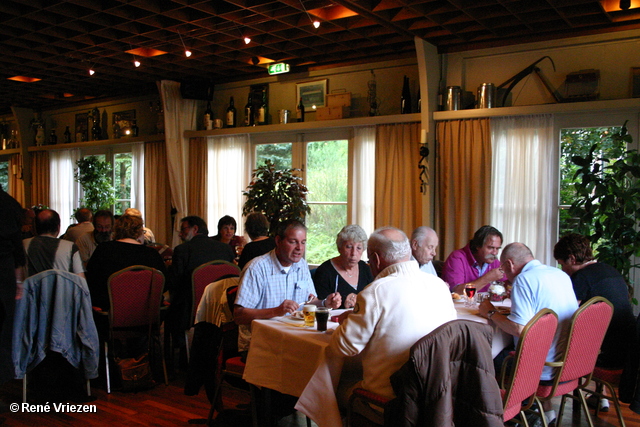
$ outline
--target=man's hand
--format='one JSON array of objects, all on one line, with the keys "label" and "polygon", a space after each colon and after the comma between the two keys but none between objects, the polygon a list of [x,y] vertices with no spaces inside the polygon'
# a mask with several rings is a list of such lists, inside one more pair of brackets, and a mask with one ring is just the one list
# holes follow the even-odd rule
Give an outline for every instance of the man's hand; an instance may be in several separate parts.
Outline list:
[{"label": "man's hand", "polygon": [[504,271],[500,268],[496,268],[488,271],[482,277],[488,282],[501,281],[504,277]]},{"label": "man's hand", "polygon": [[494,310],[495,310],[495,306],[487,299],[480,304],[479,305],[479,315],[485,318],[488,318],[488,312]]},{"label": "man's hand", "polygon": [[333,293],[328,295],[324,303],[325,307],[332,308],[336,309],[340,307],[342,303],[342,298],[340,294],[341,293],[335,292]]},{"label": "man's hand", "polygon": [[344,304],[345,308],[353,308],[355,305],[357,298],[357,294],[353,293],[351,293],[346,297],[345,302]]},{"label": "man's hand", "polygon": [[292,313],[298,309],[299,307],[298,303],[292,300],[285,300],[275,309],[276,311],[276,316],[284,316],[284,315]]}]

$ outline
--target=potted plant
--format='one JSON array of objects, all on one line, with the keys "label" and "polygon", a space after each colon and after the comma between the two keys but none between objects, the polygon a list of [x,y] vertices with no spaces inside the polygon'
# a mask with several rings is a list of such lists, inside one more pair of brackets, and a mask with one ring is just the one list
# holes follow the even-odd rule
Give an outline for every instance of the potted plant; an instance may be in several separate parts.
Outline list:
[{"label": "potted plant", "polygon": [[276,170],[274,162],[268,161],[265,164],[254,170],[251,183],[243,193],[247,198],[243,207],[243,216],[253,212],[262,212],[270,222],[270,234],[274,234],[279,223],[293,219],[304,221],[305,216],[311,211],[306,200],[307,188],[301,183],[301,179],[293,174],[300,169]]},{"label": "potted plant", "polygon": [[[633,262],[633,257],[640,256],[640,231],[638,227],[640,216],[640,154],[635,150],[627,150],[618,158],[606,158],[601,155],[601,142],[592,145],[587,156],[573,156],[572,161],[578,168],[574,176],[577,197],[569,209],[570,216],[577,219],[574,231],[590,237],[596,250],[598,259],[614,267],[620,272],[632,289],[630,278],[630,270],[640,264]],[[619,134],[611,135],[613,139],[628,145],[633,141],[627,131],[625,122]]]},{"label": "potted plant", "polygon": [[90,156],[83,159],[79,159],[76,163],[78,167],[74,174],[74,178],[82,187],[84,191],[84,196],[81,200],[81,205],[90,209],[94,212],[104,209],[108,209],[116,203],[115,194],[115,190],[112,184],[112,169],[111,164],[105,161],[100,161],[98,157],[94,156]]}]

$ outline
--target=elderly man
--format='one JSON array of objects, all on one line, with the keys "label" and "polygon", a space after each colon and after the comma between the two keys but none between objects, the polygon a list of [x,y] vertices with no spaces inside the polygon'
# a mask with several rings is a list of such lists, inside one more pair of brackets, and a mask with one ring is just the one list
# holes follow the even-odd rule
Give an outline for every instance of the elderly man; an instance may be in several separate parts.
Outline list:
[{"label": "elderly man", "polygon": [[[303,303],[334,308],[340,307],[342,301],[339,293],[335,292],[329,295],[323,300],[317,299],[308,264],[303,258],[306,244],[306,227],[298,221],[288,221],[281,225],[275,238],[276,244],[275,249],[250,261],[241,274],[239,288],[234,310],[234,318],[237,324],[244,326],[249,325],[255,319],[263,319],[287,315],[297,310]],[[247,353],[249,344],[249,337],[247,328],[241,328],[241,333],[239,339],[239,351]]]},{"label": "elderly man", "polygon": [[500,268],[500,264],[497,255],[502,245],[503,239],[502,234],[494,227],[486,225],[477,230],[467,246],[452,252],[447,258],[443,266],[442,277],[444,281],[448,283],[452,292],[463,293],[466,287],[474,287],[479,293],[487,290],[492,282],[504,280],[504,273]]},{"label": "elderly man", "polygon": [[436,251],[439,241],[437,234],[432,228],[424,226],[420,226],[413,231],[410,242],[411,246],[412,255],[418,262],[421,271],[437,276],[437,273],[432,261],[436,255]]},{"label": "elderly man", "polygon": [[56,269],[71,272],[77,274],[82,277],[85,277],[83,268],[77,246],[72,242],[62,239],[58,239],[61,224],[59,215],[55,210],[46,209],[39,212],[35,218],[35,227],[37,236],[32,238],[26,239],[23,242],[27,259],[27,272],[29,277],[43,271],[51,269]]},{"label": "elderly man", "polygon": [[114,217],[110,210],[101,210],[96,212],[93,218],[93,231],[86,233],[78,238],[76,242],[84,268],[86,269],[86,266],[91,256],[99,243],[110,241],[112,240],[112,231],[114,223]]},{"label": "elderly man", "polygon": [[62,237],[64,239],[75,243],[79,237],[89,232],[92,232],[94,229],[92,222],[91,223],[93,215],[91,210],[87,208],[79,208],[74,214],[77,223],[69,226],[66,231]]},{"label": "elderly man", "polygon": [[[354,387],[362,387],[373,392],[391,398],[395,397],[389,378],[408,360],[411,346],[438,326],[457,318],[449,291],[442,280],[435,276],[422,272],[411,258],[410,242],[402,231],[391,227],[384,227],[373,232],[368,241],[368,258],[375,280],[359,293],[353,312],[346,312],[341,319],[341,325],[333,334],[329,348],[330,354],[341,356],[353,356],[362,353],[363,376],[361,381],[341,386],[338,392],[338,402],[344,405]],[[366,415],[377,418],[375,413]]]},{"label": "elderly man", "polygon": [[[569,276],[557,268],[544,265],[534,258],[530,250],[526,245],[516,242],[506,246],[501,255],[501,266],[507,277],[513,284],[511,296],[512,303],[510,315],[504,315],[497,311],[488,299],[483,301],[479,308],[480,315],[489,319],[498,327],[508,333],[518,338],[525,326],[541,309],[546,308],[552,309],[558,316],[558,332],[555,336],[546,359],[549,362],[557,361],[558,356],[562,354],[566,346],[572,317],[578,306]],[[555,419],[555,413],[551,408],[551,401],[544,403],[545,414],[549,423]],[[553,368],[545,365],[541,377],[541,381],[550,381],[553,377]]]}]

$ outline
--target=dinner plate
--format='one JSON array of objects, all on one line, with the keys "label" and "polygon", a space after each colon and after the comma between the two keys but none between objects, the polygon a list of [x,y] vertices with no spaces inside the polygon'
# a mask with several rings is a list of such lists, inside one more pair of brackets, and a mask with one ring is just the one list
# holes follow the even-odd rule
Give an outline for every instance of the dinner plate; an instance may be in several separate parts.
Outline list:
[{"label": "dinner plate", "polygon": [[296,311],[291,314],[291,319],[304,321],[304,315],[302,311]]}]

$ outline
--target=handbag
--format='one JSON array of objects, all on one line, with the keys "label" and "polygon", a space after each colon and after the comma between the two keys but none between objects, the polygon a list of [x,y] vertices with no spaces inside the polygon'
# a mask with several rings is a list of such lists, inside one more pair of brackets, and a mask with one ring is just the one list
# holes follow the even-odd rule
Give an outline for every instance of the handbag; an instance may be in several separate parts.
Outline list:
[{"label": "handbag", "polygon": [[155,382],[153,379],[149,357],[149,353],[144,353],[136,358],[113,358],[119,370],[122,383],[122,390],[131,392],[136,391],[149,389],[155,386]]}]

